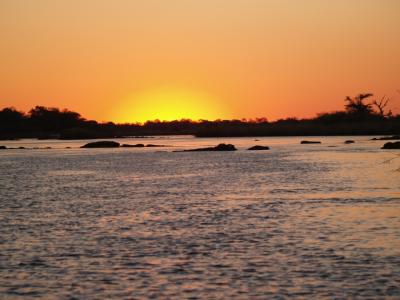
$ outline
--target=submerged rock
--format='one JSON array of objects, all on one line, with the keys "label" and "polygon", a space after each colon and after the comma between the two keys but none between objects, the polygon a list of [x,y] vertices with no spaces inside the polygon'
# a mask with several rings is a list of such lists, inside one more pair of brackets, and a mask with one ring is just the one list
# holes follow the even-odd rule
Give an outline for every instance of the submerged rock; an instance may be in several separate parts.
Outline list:
[{"label": "submerged rock", "polygon": [[222,143],[214,147],[201,148],[185,150],[181,151],[178,152],[186,152],[203,151],[235,151],[237,150],[234,145],[230,144],[226,144]]},{"label": "submerged rock", "polygon": [[385,143],[381,149],[400,149],[400,141],[398,142],[391,142]]},{"label": "submerged rock", "polygon": [[256,145],[254,146],[253,146],[247,149],[248,150],[267,150],[271,149],[267,146]]},{"label": "submerged rock", "polygon": [[400,135],[392,135],[394,136],[389,136],[377,138],[373,138],[370,140],[400,140]]},{"label": "submerged rock", "polygon": [[111,141],[100,141],[96,142],[93,142],[86,144],[80,148],[115,148],[120,146],[121,145],[117,142]]},{"label": "submerged rock", "polygon": [[122,144],[121,147],[127,148],[134,147],[138,148],[142,147],[146,147],[145,146],[144,144],[133,144],[135,145],[127,144]]},{"label": "submerged rock", "polygon": [[319,141],[312,141],[304,140],[300,142],[302,143],[300,144],[321,144],[321,142]]},{"label": "submerged rock", "polygon": [[353,140],[347,140],[343,143],[347,144],[351,144],[356,142]]}]

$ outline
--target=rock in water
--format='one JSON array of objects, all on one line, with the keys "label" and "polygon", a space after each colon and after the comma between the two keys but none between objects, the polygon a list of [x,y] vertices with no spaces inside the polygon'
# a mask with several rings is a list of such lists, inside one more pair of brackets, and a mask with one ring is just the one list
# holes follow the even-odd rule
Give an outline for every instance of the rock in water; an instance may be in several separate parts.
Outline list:
[{"label": "rock in water", "polygon": [[80,148],[116,148],[120,146],[121,145],[117,142],[111,141],[100,141],[96,142],[93,142],[86,144]]},{"label": "rock in water", "polygon": [[215,147],[214,147],[213,151],[235,151],[237,150],[234,145],[230,144],[222,144],[224,143],[220,144]]},{"label": "rock in water", "polygon": [[247,149],[250,150],[269,150],[270,148],[268,146],[264,146],[256,145]]},{"label": "rock in water", "polygon": [[389,143],[385,143],[381,149],[400,149],[400,142],[387,142]]},{"label": "rock in water", "polygon": [[400,140],[400,135],[392,135],[394,136],[389,136],[378,138],[373,138],[370,140],[376,140],[374,141],[379,140]]},{"label": "rock in water", "polygon": [[159,145],[151,144],[147,144],[146,147],[167,147],[164,145]]},{"label": "rock in water", "polygon": [[353,140],[347,140],[343,143],[347,144],[351,144],[356,142]]},{"label": "rock in water", "polygon": [[309,141],[305,140],[300,142],[302,143],[300,144],[321,144],[321,142],[319,141]]},{"label": "rock in water", "polygon": [[[183,150],[184,153],[185,152],[204,151],[235,151],[237,150],[234,145],[230,144],[226,144],[222,143],[214,147],[201,148],[195,149]],[[178,151],[178,152],[182,152],[183,151]]]},{"label": "rock in water", "polygon": [[6,146],[0,146],[0,149],[7,149]]},{"label": "rock in water", "polygon": [[135,145],[127,144],[122,144],[121,147],[128,148],[134,147],[137,148],[145,147],[145,145],[143,144],[133,144]]}]

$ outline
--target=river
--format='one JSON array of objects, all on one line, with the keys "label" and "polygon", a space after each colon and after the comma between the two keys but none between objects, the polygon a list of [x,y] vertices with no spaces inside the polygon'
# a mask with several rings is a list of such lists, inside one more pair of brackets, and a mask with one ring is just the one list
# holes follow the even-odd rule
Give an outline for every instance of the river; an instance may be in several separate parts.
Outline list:
[{"label": "river", "polygon": [[[371,141],[369,137],[313,137],[200,139],[187,136],[161,137],[114,140],[131,144],[139,143],[165,145],[158,148],[79,149],[88,141],[26,140],[0,142],[7,147],[46,148],[53,149],[14,149],[0,150],[0,298],[10,299],[33,298],[58,299],[245,299],[323,298],[400,299],[400,152],[395,150],[381,150],[384,141]],[[236,145],[238,152],[173,152],[177,150],[218,145],[224,142]],[[255,144],[271,146],[269,151],[246,151]],[[300,145],[301,139],[320,140],[322,144]],[[347,139],[353,139],[355,144],[343,144]]]}]

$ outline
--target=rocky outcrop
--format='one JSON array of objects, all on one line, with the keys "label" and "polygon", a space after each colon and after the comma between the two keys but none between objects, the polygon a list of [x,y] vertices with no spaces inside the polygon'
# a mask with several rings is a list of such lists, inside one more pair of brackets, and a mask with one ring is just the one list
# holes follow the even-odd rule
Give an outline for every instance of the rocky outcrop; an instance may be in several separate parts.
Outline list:
[{"label": "rocky outcrop", "polygon": [[387,142],[389,143],[385,143],[381,149],[400,149],[400,142]]},{"label": "rocky outcrop", "polygon": [[185,152],[210,151],[235,151],[237,150],[235,146],[231,144],[226,144],[222,143],[214,147],[201,148],[185,150],[176,152]]},{"label": "rocky outcrop", "polygon": [[116,148],[120,146],[121,145],[117,142],[111,141],[96,141],[98,142],[93,142],[86,144],[80,148]]},{"label": "rocky outcrop", "polygon": [[321,144],[321,142],[319,141],[312,141],[304,140],[300,142],[302,143],[300,144]]},{"label": "rocky outcrop", "polygon": [[392,135],[394,136],[389,136],[378,138],[373,138],[370,140],[400,140],[400,135]]},{"label": "rocky outcrop", "polygon": [[247,149],[248,150],[252,150],[250,151],[257,150],[267,150],[271,149],[267,146],[266,146],[257,145],[253,146]]}]

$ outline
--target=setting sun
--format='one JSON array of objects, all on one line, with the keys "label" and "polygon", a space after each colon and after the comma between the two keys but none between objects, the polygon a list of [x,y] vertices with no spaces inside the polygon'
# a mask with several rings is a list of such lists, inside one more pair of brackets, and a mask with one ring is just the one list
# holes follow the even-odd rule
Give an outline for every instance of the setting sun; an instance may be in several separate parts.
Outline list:
[{"label": "setting sun", "polygon": [[156,120],[167,121],[185,119],[198,120],[202,119],[213,120],[219,118],[222,110],[219,106],[217,99],[209,94],[180,87],[164,86],[141,92],[135,94],[126,98],[113,112],[112,119],[125,123],[139,122],[143,123],[149,120]]}]

